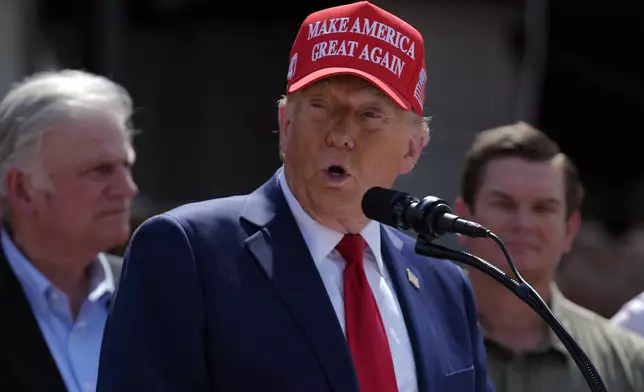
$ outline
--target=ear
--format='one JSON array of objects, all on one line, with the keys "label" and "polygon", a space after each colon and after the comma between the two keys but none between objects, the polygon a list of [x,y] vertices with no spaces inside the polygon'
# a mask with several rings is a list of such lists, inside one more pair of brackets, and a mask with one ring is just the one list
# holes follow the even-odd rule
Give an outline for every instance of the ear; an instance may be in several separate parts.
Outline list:
[{"label": "ear", "polygon": [[278,109],[279,140],[279,146],[281,154],[285,154],[288,143],[290,137],[291,129],[291,124],[292,120],[290,117],[293,111],[284,106],[279,106]]},{"label": "ear", "polygon": [[[463,197],[458,196],[455,200],[453,210],[455,215],[467,220],[471,220],[472,216],[470,208],[467,204],[462,198]],[[458,235],[457,239],[461,245],[466,246],[469,240],[469,237]]]},{"label": "ear", "polygon": [[411,137],[408,143],[408,147],[406,152],[402,159],[401,170],[401,174],[407,174],[414,168],[418,161],[420,157],[422,149],[425,144],[425,140],[422,135],[415,134],[411,136]]},{"label": "ear", "polygon": [[566,237],[564,247],[564,252],[567,253],[571,250],[574,243],[576,237],[579,232],[581,224],[581,214],[578,210],[573,212],[566,220]]},{"label": "ear", "polygon": [[6,191],[6,198],[11,210],[21,215],[33,215],[36,210],[33,200],[33,195],[34,189],[28,176],[28,175],[16,168],[10,168],[7,172],[4,179]]}]

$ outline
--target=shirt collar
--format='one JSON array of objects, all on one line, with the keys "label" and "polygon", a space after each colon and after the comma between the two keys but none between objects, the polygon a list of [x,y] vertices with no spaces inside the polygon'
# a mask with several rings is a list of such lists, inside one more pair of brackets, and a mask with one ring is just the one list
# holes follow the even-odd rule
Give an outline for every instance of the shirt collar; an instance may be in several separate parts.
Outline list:
[{"label": "shirt collar", "polygon": [[[292,193],[286,181],[283,168],[280,168],[278,172],[279,183],[288,205],[303,236],[315,264],[319,266],[334,249],[344,236],[344,234],[331,229],[321,224],[308,215]],[[380,225],[377,221],[370,220],[360,233],[368,245],[368,249],[374,257],[380,274],[384,276],[384,268],[381,250],[381,238]]]},{"label": "shirt collar", "polygon": [[90,280],[90,291],[88,297],[89,301],[96,301],[105,295],[111,296],[115,291],[115,286],[114,277],[106,257],[104,253],[100,253],[89,266]]},{"label": "shirt collar", "polygon": [[[29,290],[37,294],[39,298],[46,300],[51,291],[55,288],[51,281],[34,266],[17,247],[8,233],[5,229],[0,229],[0,240],[7,259],[14,273],[23,286],[27,286]],[[87,268],[90,275],[90,288],[88,298],[91,301],[97,301],[102,298],[111,296],[115,290],[115,284],[113,275],[110,267],[105,255],[100,252]]]}]

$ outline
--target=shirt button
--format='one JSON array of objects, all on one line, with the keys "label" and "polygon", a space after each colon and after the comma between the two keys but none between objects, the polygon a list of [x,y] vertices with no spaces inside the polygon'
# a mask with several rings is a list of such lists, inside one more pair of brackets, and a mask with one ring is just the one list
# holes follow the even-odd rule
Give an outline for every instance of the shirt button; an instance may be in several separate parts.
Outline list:
[{"label": "shirt button", "polygon": [[86,392],[94,392],[94,387],[92,383],[87,382],[87,383],[84,384],[83,390]]}]

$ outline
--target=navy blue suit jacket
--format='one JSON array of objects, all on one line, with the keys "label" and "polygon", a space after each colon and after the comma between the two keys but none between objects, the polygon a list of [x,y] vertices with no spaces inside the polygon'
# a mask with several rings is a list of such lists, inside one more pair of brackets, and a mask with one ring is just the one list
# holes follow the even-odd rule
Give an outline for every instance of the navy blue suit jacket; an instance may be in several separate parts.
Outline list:
[{"label": "navy blue suit jacket", "polygon": [[[358,386],[346,340],[324,286],[275,176],[252,194],[189,204],[149,219],[136,230],[127,251],[121,278],[106,326],[100,360],[98,392],[152,391],[157,392],[256,391],[303,392],[358,392]],[[486,357],[478,327],[473,293],[463,272],[449,261],[422,258],[414,253],[414,240],[403,233],[382,227],[382,252],[402,308],[413,348],[420,391],[443,392],[492,391],[486,372]],[[419,289],[408,280],[407,268],[419,279]]]}]

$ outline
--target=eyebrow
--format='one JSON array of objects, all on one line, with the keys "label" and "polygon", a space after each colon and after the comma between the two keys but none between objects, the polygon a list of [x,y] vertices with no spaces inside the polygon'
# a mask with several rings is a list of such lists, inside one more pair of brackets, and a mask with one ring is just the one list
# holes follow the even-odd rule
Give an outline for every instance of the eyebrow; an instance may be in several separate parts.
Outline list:
[{"label": "eyebrow", "polygon": [[[393,100],[381,90],[372,84],[368,83],[359,91],[365,92],[372,95],[369,99],[374,100],[369,104],[377,104],[386,107],[398,108],[397,107]],[[332,82],[328,79],[323,79],[310,85],[309,88],[315,88],[315,90],[310,92],[308,99],[325,98],[325,94],[331,86]]]},{"label": "eyebrow", "polygon": [[119,156],[107,154],[100,154],[96,156],[82,160],[81,164],[86,167],[90,167],[99,165],[110,164],[118,164],[125,163],[129,165],[133,165],[136,161],[136,152],[132,151],[123,156]]}]

